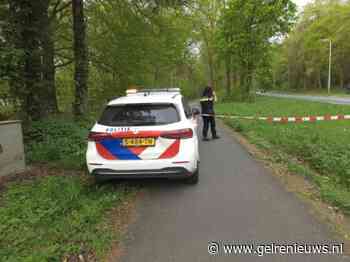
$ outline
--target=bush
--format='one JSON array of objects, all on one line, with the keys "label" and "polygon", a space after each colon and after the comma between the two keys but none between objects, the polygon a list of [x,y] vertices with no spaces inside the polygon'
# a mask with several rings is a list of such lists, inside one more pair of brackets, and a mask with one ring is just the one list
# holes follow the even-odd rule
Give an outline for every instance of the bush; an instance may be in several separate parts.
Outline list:
[{"label": "bush", "polygon": [[0,104],[0,121],[3,121],[11,119],[14,115],[15,114],[13,108],[9,106],[1,106]]},{"label": "bush", "polygon": [[26,129],[24,137],[25,141],[26,155],[29,163],[49,163],[53,165],[58,165],[64,168],[70,168],[79,169],[85,166],[85,155],[88,130],[86,122],[73,122],[72,120],[68,121],[63,119],[55,119],[51,120],[33,122],[30,127]]}]

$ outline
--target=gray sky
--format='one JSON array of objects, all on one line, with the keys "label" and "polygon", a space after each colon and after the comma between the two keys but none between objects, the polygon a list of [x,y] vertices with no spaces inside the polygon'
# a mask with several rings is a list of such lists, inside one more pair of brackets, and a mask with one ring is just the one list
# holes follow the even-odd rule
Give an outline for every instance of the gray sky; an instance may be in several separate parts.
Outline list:
[{"label": "gray sky", "polygon": [[310,0],[292,0],[300,7],[302,7],[306,4],[312,1]]}]

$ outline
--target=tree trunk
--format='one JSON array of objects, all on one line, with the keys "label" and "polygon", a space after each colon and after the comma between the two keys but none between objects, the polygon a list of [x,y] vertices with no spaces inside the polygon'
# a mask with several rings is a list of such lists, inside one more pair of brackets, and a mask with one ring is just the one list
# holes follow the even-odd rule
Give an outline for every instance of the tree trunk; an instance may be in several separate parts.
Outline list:
[{"label": "tree trunk", "polygon": [[248,60],[245,64],[242,74],[243,85],[242,94],[242,99],[245,101],[251,102],[255,99],[255,95],[250,93],[253,87],[254,76],[254,72],[253,63],[249,61]]},{"label": "tree trunk", "polygon": [[119,77],[119,83],[120,87],[119,89],[123,92],[128,89],[129,84],[129,80],[127,76],[127,73],[126,72],[122,72]]},{"label": "tree trunk", "polygon": [[230,58],[227,58],[225,61],[226,77],[226,93],[227,97],[230,97],[231,93],[231,70],[230,66],[231,68]]},{"label": "tree trunk", "polygon": [[30,8],[30,12],[26,12],[25,16],[27,16],[26,24],[23,24],[23,39],[25,55],[25,68],[24,72],[26,89],[28,94],[26,101],[27,112],[33,120],[38,120],[47,116],[44,104],[42,100],[43,88],[43,84],[41,76],[42,71],[40,36],[41,38],[40,28],[42,11],[42,6],[40,1],[30,1],[30,4],[26,5]]},{"label": "tree trunk", "polygon": [[241,79],[242,79],[241,75],[239,71],[237,71],[234,73],[235,85],[238,89],[241,85]]},{"label": "tree trunk", "polygon": [[321,89],[322,89],[322,82],[321,73],[321,69],[319,69],[318,72],[318,88]]},{"label": "tree trunk", "polygon": [[45,97],[45,101],[48,113],[58,113],[58,107],[56,91],[55,80],[55,71],[54,56],[55,48],[53,39],[54,35],[52,25],[52,21],[50,21],[48,10],[49,5],[49,1],[46,1],[47,5],[45,9],[45,12],[43,16],[42,25],[42,37],[41,37],[43,53],[42,54],[42,63],[43,83],[46,91],[44,95]]},{"label": "tree trunk", "polygon": [[159,67],[157,66],[155,66],[154,76],[153,85],[154,87],[158,87],[159,73]]},{"label": "tree trunk", "polygon": [[87,109],[88,89],[88,53],[86,39],[86,26],[84,14],[84,4],[83,0],[72,0],[73,26],[74,49],[75,67],[74,79],[75,81],[75,100],[73,106],[73,111],[75,116],[81,116],[85,113]]},{"label": "tree trunk", "polygon": [[207,38],[206,33],[203,33],[204,40],[207,56],[208,63],[209,79],[209,84],[213,86],[215,85],[215,77],[214,60],[213,53],[211,49],[208,37]]},{"label": "tree trunk", "polygon": [[[19,11],[21,10],[20,2],[19,4],[18,1],[9,1],[9,28],[4,32],[6,32],[5,36],[11,48],[15,49],[17,51],[21,51],[23,48],[22,30],[21,21],[23,21],[23,12]],[[19,104],[21,112],[26,112],[25,103],[26,94],[25,96],[24,70],[24,55],[19,53],[18,58],[18,62],[14,65],[14,69],[12,73],[9,77],[10,94],[11,94],[13,101],[19,100]]]},{"label": "tree trunk", "polygon": [[339,71],[339,75],[340,87],[342,89],[344,89],[344,75],[342,67]]},{"label": "tree trunk", "polygon": [[290,57],[288,57],[288,73],[287,71],[288,79],[288,88],[289,90],[292,89],[292,83],[291,68],[291,64]]},{"label": "tree trunk", "polygon": [[208,63],[209,71],[210,80],[208,81],[210,81],[210,85],[215,86],[215,79],[214,64],[214,60],[213,56],[212,51],[211,51],[209,46],[207,46]]},{"label": "tree trunk", "polygon": [[10,7],[14,32],[14,36],[13,41],[16,48],[22,51],[22,61],[23,65],[18,65],[19,72],[17,76],[22,79],[12,79],[11,83],[21,101],[21,107],[24,114],[25,112],[27,120],[38,120],[45,117],[45,111],[41,99],[42,90],[41,71],[40,31],[40,19],[42,12],[42,6],[40,1],[29,1],[31,0],[21,1],[10,1]]},{"label": "tree trunk", "polygon": [[[22,51],[21,56],[21,62],[17,66],[17,74],[10,81],[11,88],[16,96],[20,101],[22,112],[25,113],[28,120],[39,120],[48,116],[49,111],[48,102],[48,89],[44,79],[46,66],[43,66],[44,61],[48,59],[43,51],[43,35],[46,32],[46,39],[50,39],[50,33],[46,31],[45,27],[46,23],[45,16],[48,12],[49,0],[41,1],[19,0],[9,1],[10,5],[11,23],[13,30],[11,40],[15,48]],[[52,61],[53,64],[53,56]]]}]

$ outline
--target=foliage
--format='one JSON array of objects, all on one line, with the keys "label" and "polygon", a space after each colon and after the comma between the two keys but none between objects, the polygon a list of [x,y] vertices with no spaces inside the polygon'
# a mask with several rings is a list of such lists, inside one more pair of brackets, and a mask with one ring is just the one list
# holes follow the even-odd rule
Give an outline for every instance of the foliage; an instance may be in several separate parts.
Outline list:
[{"label": "foliage", "polygon": [[[22,54],[20,49],[15,48],[10,42],[5,39],[9,33],[10,29],[10,25],[9,20],[10,16],[9,11],[5,3],[0,3],[0,79],[3,80],[8,79],[16,73],[16,65],[20,63],[20,58]],[[0,87],[0,95],[1,93],[1,85]]]},{"label": "foliage", "polygon": [[329,46],[329,40],[332,40],[332,87],[336,86],[342,88],[350,84],[350,79],[347,73],[350,69],[350,45],[348,40],[350,33],[350,20],[348,15],[350,11],[350,2],[338,0],[326,0],[324,1],[316,1],[306,6],[304,11],[301,15],[298,23],[291,34],[289,36],[276,51],[276,55],[281,58],[274,61],[274,70],[278,84],[276,87],[279,88],[284,85],[290,89],[303,90],[310,89],[326,89],[328,80]]},{"label": "foliage", "polygon": [[[135,1],[119,0],[115,1],[97,0],[86,1],[84,11],[86,19],[81,18],[84,10],[75,6],[84,2],[63,0],[55,1],[43,1],[13,0],[0,5],[0,14],[6,14],[5,19],[0,18],[0,24],[6,31],[0,31],[0,65],[1,75],[6,75],[14,99],[20,99],[22,111],[28,114],[29,119],[43,119],[57,113],[58,109],[71,110],[71,104],[75,105],[75,113],[81,112],[85,107],[86,88],[77,88],[89,86],[89,103],[94,106],[123,93],[130,86],[165,87],[182,85],[186,95],[193,97],[197,92],[195,86],[198,86],[202,75],[197,68],[198,62],[191,48],[193,42],[191,24],[189,20],[190,15],[184,7],[187,1]],[[89,71],[87,71],[86,52],[81,51],[88,49],[76,45],[84,42],[83,29],[85,20],[88,28],[87,35],[89,54]],[[74,66],[84,70],[77,70],[74,78]],[[76,15],[80,15],[80,19],[72,19]],[[80,11],[73,15],[72,10]],[[22,23],[27,20],[32,23]],[[12,69],[16,74],[11,74]]]},{"label": "foliage", "polygon": [[5,121],[10,119],[15,115],[14,108],[11,106],[1,106],[0,104],[0,121]]},{"label": "foliage", "polygon": [[185,83],[185,89],[195,84],[197,71],[192,66],[196,63],[189,49],[191,28],[188,22],[189,16],[180,8],[170,8],[164,7],[156,13],[153,7],[145,4],[141,1],[98,1],[90,5],[88,10],[89,22],[89,36],[92,52],[91,56],[93,68],[90,95],[93,100],[102,100],[123,94],[125,90],[130,86],[162,87],[171,86],[177,86]]},{"label": "foliage", "polygon": [[[344,197],[349,195],[350,187],[350,130],[348,121],[322,122],[299,124],[270,124],[262,121],[258,121],[238,120],[240,121],[228,121],[231,126],[245,135],[252,141],[262,146],[272,152],[277,152],[281,151],[287,154],[291,158],[295,158],[302,162],[306,163],[314,170],[321,174],[323,178],[317,181],[320,186],[322,194],[326,199],[350,211],[349,204],[349,200]],[[349,108],[345,106],[300,101],[284,99],[268,98],[258,98],[257,104],[239,103],[234,103],[220,104],[217,109],[218,113],[229,113],[238,115],[249,116],[253,115],[260,116],[297,116],[314,115],[337,114],[349,114]]]},{"label": "foliage", "polygon": [[3,79],[7,79],[14,74],[16,69],[16,65],[20,62],[21,50],[15,49],[6,45],[4,41],[1,40],[1,37],[0,39],[0,78]]},{"label": "foliage", "polygon": [[[339,0],[317,0],[306,7],[293,31],[286,36],[295,20],[296,7],[291,0],[195,0],[191,1],[99,0],[88,0],[84,5],[87,28],[87,43],[89,52],[88,85],[89,108],[95,110],[110,99],[123,94],[128,87],[159,87],[178,86],[182,88],[185,95],[192,98],[198,96],[200,86],[211,84],[228,99],[254,99],[254,89],[291,88],[296,89],[326,86],[328,67],[328,45],[320,39],[331,39],[333,43],[333,84],[342,87],[350,85],[348,77],[350,48],[348,39],[350,26],[348,17],[350,2]],[[71,2],[67,0],[51,1],[6,0],[0,6],[0,93],[4,87],[10,87],[11,99],[21,102],[22,110],[38,118],[45,118],[60,111],[72,111],[72,104],[81,92],[75,92],[74,65],[80,64],[73,54],[74,38]],[[22,23],[28,18],[31,24]],[[34,12],[27,12],[29,7]]]},{"label": "foliage", "polygon": [[26,182],[11,184],[7,190],[2,193],[0,216],[0,261],[61,261],[66,256],[92,252],[96,253],[98,257],[103,256],[110,246],[112,241],[119,237],[111,229],[105,213],[112,208],[116,207],[133,194],[133,189],[123,184],[117,186],[109,185],[97,186],[78,176],[50,176]]},{"label": "foliage", "polygon": [[271,46],[270,39],[278,35],[282,35],[289,31],[289,29],[293,22],[296,8],[292,1],[286,0],[280,1],[248,0],[233,0],[228,2],[228,7],[224,10],[222,18],[220,22],[219,41],[220,45],[219,47],[224,56],[230,56],[234,62],[233,68],[239,71],[242,79],[242,85],[245,91],[245,96],[249,99],[249,94],[253,84],[254,75],[259,67],[263,67],[269,57],[267,55]]},{"label": "foliage", "polygon": [[88,129],[89,131],[89,125],[85,122],[76,122],[58,118],[56,119],[33,122],[30,127],[26,128],[25,135],[26,153],[27,161],[30,163],[43,163],[66,168],[82,169],[85,165],[85,157]]},{"label": "foliage", "polygon": [[191,1],[189,7],[191,15],[191,24],[193,27],[192,37],[200,46],[200,51],[201,61],[206,67],[201,69],[208,76],[203,79],[209,83],[214,86],[218,86],[220,81],[222,77],[222,63],[217,51],[216,36],[218,28],[217,24],[222,14],[221,13],[222,9],[225,5],[224,1],[218,0],[199,0],[195,1]]}]

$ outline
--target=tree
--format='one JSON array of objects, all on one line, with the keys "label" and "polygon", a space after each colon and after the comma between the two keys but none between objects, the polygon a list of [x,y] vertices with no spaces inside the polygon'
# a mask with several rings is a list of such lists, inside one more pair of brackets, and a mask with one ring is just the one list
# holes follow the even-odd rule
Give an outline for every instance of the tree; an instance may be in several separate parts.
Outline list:
[{"label": "tree", "polygon": [[333,54],[332,59],[333,63],[332,78],[332,85],[342,88],[350,83],[350,79],[347,73],[350,69],[350,45],[348,40],[350,33],[350,22],[349,18],[350,6],[350,1],[330,0],[319,0],[307,5],[292,33],[283,42],[278,51],[280,60],[276,60],[274,65],[276,77],[280,83],[287,82],[290,89],[303,89],[326,88],[326,84],[328,79],[328,63],[329,45],[326,39],[332,40],[333,46]]},{"label": "tree", "polygon": [[50,0],[37,1],[15,0],[13,1],[8,1],[2,10],[6,10],[7,16],[5,23],[3,34],[4,49],[1,53],[4,60],[3,68],[7,68],[5,73],[7,74],[6,78],[10,86],[10,91],[14,100],[19,99],[23,114],[26,113],[27,118],[34,120],[47,117],[51,113],[56,113],[58,109],[56,97],[55,80],[54,55],[54,46],[52,36],[52,24],[49,13],[50,5]]},{"label": "tree", "polygon": [[220,24],[220,48],[222,53],[231,57],[239,71],[242,79],[243,91],[243,99],[249,99],[254,77],[257,69],[264,64],[268,52],[271,45],[270,38],[285,34],[290,28],[294,21],[296,6],[289,0],[275,0],[271,1],[257,0],[231,0],[224,12]]},{"label": "tree", "polygon": [[19,55],[16,51],[11,44],[9,40],[10,26],[10,21],[9,2],[0,3],[0,79],[3,80],[8,79],[15,74],[16,69],[17,59]]},{"label": "tree", "polygon": [[87,111],[88,93],[88,49],[86,41],[86,25],[84,13],[84,0],[72,0],[73,27],[74,45],[75,71],[74,75],[75,85],[75,99],[73,109],[74,114],[77,116],[81,116]]},{"label": "tree", "polygon": [[[189,16],[181,6],[166,5],[164,4],[157,9],[147,1],[99,1],[94,4],[89,5],[87,14],[89,18],[89,38],[91,61],[91,75],[90,98],[99,100],[123,94],[129,86],[140,86],[157,87],[180,86],[187,90],[198,84],[197,72],[193,68],[195,58],[191,51],[192,39],[192,28]],[[99,79],[94,82],[94,78]]]},{"label": "tree", "polygon": [[199,0],[195,1],[191,1],[189,5],[190,10],[192,17],[192,23],[194,27],[194,34],[197,34],[197,39],[201,46],[201,53],[207,66],[208,76],[208,81],[212,84],[210,85],[218,86],[219,79],[219,75],[220,61],[216,47],[216,36],[218,28],[218,22],[220,18],[222,9],[224,7],[225,1],[219,0]]},{"label": "tree", "polygon": [[[5,5],[0,5],[0,14],[7,13],[6,19],[0,18],[1,26],[7,29],[0,31],[0,57],[1,61],[0,72],[2,79],[0,86],[5,91],[9,85],[14,98],[19,99],[23,112],[27,113],[28,119],[39,120],[57,112],[59,103],[61,110],[68,110],[67,104],[73,105],[73,113],[79,117],[85,113],[89,99],[98,99],[95,104],[102,104],[105,100],[122,93],[129,85],[156,86],[179,85],[185,87],[186,93],[191,96],[197,92],[192,86],[197,86],[204,74],[198,68],[198,55],[192,50],[196,43],[188,9],[188,1],[172,0],[118,0],[114,1],[102,0],[45,0],[39,1],[19,0],[7,1]],[[88,97],[88,86],[91,95]]]},{"label": "tree", "polygon": [[20,61],[16,66],[16,75],[13,75],[10,81],[10,85],[13,92],[15,94],[20,98],[23,112],[27,113],[29,118],[34,120],[39,119],[46,115],[46,113],[41,100],[43,93],[41,82],[41,61],[40,38],[40,31],[39,31],[42,12],[44,7],[40,1],[34,1],[17,0],[15,1],[10,1],[9,6],[11,30],[9,31],[8,40],[15,49],[22,50]]}]

